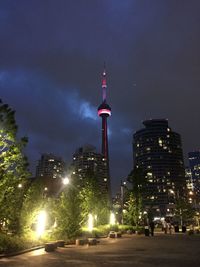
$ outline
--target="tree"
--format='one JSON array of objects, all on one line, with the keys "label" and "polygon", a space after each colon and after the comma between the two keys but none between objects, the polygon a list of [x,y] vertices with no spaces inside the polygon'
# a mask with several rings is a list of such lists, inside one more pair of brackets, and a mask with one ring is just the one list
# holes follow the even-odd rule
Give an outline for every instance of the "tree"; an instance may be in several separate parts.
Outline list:
[{"label": "tree", "polygon": [[34,226],[37,220],[38,213],[42,210],[47,208],[48,200],[45,196],[44,185],[42,180],[40,179],[34,179],[36,180],[32,180],[24,198],[24,199],[21,212],[20,221],[21,225],[22,225],[21,229],[21,233],[28,236],[32,234],[32,231],[35,231]]},{"label": "tree", "polygon": [[75,238],[79,233],[80,231],[82,221],[80,197],[76,189],[73,185],[69,185],[71,186],[66,187],[59,198],[56,203],[55,215],[57,224],[57,228],[55,230],[55,234],[56,234],[58,238],[63,238],[63,236],[69,239]]},{"label": "tree", "polygon": [[108,223],[109,211],[109,202],[108,197],[99,190],[99,186],[97,182],[97,179],[91,174],[89,172],[86,178],[84,178],[84,184],[81,190],[80,191],[80,196],[81,202],[82,214],[84,222],[85,225],[89,217],[87,216],[90,214],[97,215],[97,222],[95,222],[99,225]]},{"label": "tree", "polygon": [[176,201],[175,210],[175,218],[179,219],[180,225],[184,225],[185,223],[192,222],[194,220],[195,214],[195,210],[190,203],[188,203],[184,198],[180,198]]},{"label": "tree", "polygon": [[137,202],[136,204],[136,199],[133,192],[129,192],[129,196],[127,201],[126,202],[124,206],[125,207],[124,222],[127,224],[133,225],[137,227],[139,224],[141,214],[142,210],[142,207],[141,198]]},{"label": "tree", "polygon": [[10,231],[17,233],[20,231],[20,224],[19,219],[25,193],[27,185],[27,177],[29,176],[29,172],[27,170],[28,165],[27,159],[23,154],[23,150],[28,141],[26,137],[19,139],[17,137],[17,126],[15,120],[15,111],[10,108],[7,104],[3,104],[0,100],[0,217],[1,223],[4,222]]},{"label": "tree", "polygon": [[141,214],[143,214],[143,199],[145,183],[145,177],[144,173],[142,169],[138,167],[135,167],[131,172],[128,177],[128,181],[131,183],[132,187],[130,191],[129,197],[125,205],[126,209],[126,213],[125,214],[124,219],[127,219],[129,223],[133,224],[137,226],[138,226],[140,219]]}]

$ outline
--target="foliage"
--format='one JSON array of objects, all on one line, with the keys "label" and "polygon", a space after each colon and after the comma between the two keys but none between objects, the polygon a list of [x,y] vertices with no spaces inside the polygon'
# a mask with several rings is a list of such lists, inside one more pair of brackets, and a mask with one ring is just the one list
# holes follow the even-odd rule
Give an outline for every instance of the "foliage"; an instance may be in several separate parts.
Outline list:
[{"label": "foliage", "polygon": [[112,225],[112,226],[109,224],[103,224],[105,225],[100,225],[96,227],[95,226],[92,232],[89,232],[87,227],[82,227],[81,235],[84,237],[96,237],[96,238],[108,236],[108,235],[110,231],[117,231],[119,230],[118,225]]},{"label": "foliage", "polygon": [[124,221],[128,224],[138,226],[141,219],[141,214],[143,214],[143,200],[145,184],[145,176],[142,169],[140,168],[135,167],[128,177],[128,181],[132,184],[132,188],[129,192],[129,196],[125,204],[125,206]]},{"label": "foliage", "polygon": [[84,184],[80,192],[81,205],[83,220],[83,224],[84,226],[87,222],[89,213],[90,214],[97,215],[97,218],[96,225],[99,225],[108,223],[109,211],[109,206],[108,197],[100,191],[98,186],[97,181],[94,177],[90,176],[88,176],[88,177],[84,179]]},{"label": "foliage", "polygon": [[135,230],[133,225],[129,224],[130,225],[126,224],[120,224],[118,227],[120,231],[124,232],[125,231],[131,230]]},{"label": "foliage", "polygon": [[52,202],[54,200],[48,200],[45,196],[44,185],[42,180],[40,179],[36,179],[32,181],[30,186],[26,193],[24,200],[20,219],[22,227],[22,233],[23,235],[27,235],[33,231],[37,220],[37,216],[39,212],[40,211],[44,209],[48,209],[48,214],[53,212],[52,208],[48,208]]},{"label": "foliage", "polygon": [[142,169],[143,168],[135,167],[128,176],[128,181],[131,183],[132,187],[131,191],[133,192],[136,198],[139,198],[144,193],[144,189],[146,184],[145,178],[145,174]]},{"label": "foliage", "polygon": [[195,210],[190,203],[189,203],[182,198],[179,198],[176,203],[175,210],[175,218],[178,218],[180,222],[181,225],[192,221],[194,219],[195,215]]},{"label": "foliage", "polygon": [[55,214],[56,218],[57,226],[54,232],[55,236],[59,238],[63,238],[72,239],[76,237],[80,232],[82,219],[81,212],[81,210],[80,199],[76,189],[72,186],[68,186],[62,193],[59,199],[57,200]]},{"label": "foliage", "polygon": [[138,226],[141,219],[140,217],[142,213],[143,209],[142,210],[142,205],[141,198],[136,198],[133,192],[130,192],[129,198],[127,202],[126,201],[125,205],[124,222],[131,225]]},{"label": "foliage", "polygon": [[[22,151],[27,143],[28,139],[24,137],[18,140],[17,137],[17,126],[15,120],[15,113],[8,105],[4,104],[0,101],[0,218],[1,222],[7,225],[8,230],[16,233],[20,231],[20,226],[19,219],[24,196],[27,186],[27,178],[29,175],[27,168],[28,165],[26,157],[23,155]],[[22,186],[20,189],[18,186],[20,183]]]},{"label": "foliage", "polygon": [[18,251],[40,245],[40,243],[39,241],[35,241],[21,237],[17,236],[8,236],[10,235],[0,233],[0,254],[5,253],[9,253]]}]

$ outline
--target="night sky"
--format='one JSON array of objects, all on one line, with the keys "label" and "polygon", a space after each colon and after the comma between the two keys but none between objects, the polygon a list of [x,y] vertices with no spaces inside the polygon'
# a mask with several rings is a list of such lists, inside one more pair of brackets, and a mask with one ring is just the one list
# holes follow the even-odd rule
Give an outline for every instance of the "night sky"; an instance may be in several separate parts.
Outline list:
[{"label": "night sky", "polygon": [[23,0],[0,0],[0,97],[16,111],[16,117],[21,136],[29,136],[29,142],[26,151],[33,171],[41,153],[53,153],[62,157],[69,164],[76,148],[88,143],[95,145],[99,152],[101,147],[101,120],[97,115],[97,107],[102,102],[101,77],[104,62],[106,60],[108,92],[108,102],[112,109],[112,117],[108,118],[109,128],[109,139],[112,183],[114,191],[118,188],[120,179],[124,179],[132,168],[132,136],[134,132],[142,127],[142,121],[151,118],[168,118],[170,127],[182,135],[184,154],[200,148],[200,125],[199,121],[200,91],[200,1],[186,0]]}]

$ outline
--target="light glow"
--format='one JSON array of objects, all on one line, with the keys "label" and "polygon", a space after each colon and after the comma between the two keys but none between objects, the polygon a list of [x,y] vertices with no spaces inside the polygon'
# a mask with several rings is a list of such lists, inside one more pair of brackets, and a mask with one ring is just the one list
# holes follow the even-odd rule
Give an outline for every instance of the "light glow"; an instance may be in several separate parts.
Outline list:
[{"label": "light glow", "polygon": [[43,209],[42,211],[40,211],[38,215],[37,222],[36,232],[38,237],[42,237],[40,236],[44,233],[46,224],[46,213]]},{"label": "light glow", "polygon": [[106,114],[110,116],[111,116],[111,111],[108,109],[102,109],[98,110],[98,112],[99,117],[101,114]]},{"label": "light glow", "polygon": [[113,225],[117,222],[116,221],[115,216],[113,212],[111,212],[110,217],[110,224]]},{"label": "light glow", "polygon": [[70,182],[68,177],[65,177],[63,180],[63,184],[66,185],[70,184],[68,183]]},{"label": "light glow", "polygon": [[93,215],[91,214],[89,214],[88,217],[88,231],[92,232],[94,223],[93,221],[94,221]]}]

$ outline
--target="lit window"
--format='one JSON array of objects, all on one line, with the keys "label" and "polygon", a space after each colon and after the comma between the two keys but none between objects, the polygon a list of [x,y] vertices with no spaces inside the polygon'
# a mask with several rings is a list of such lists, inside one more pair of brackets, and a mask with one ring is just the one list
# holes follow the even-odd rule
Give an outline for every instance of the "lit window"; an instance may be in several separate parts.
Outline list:
[{"label": "lit window", "polygon": [[107,180],[107,178],[104,178],[105,183]]},{"label": "lit window", "polygon": [[163,144],[163,142],[161,138],[158,139],[159,146],[162,146]]}]

